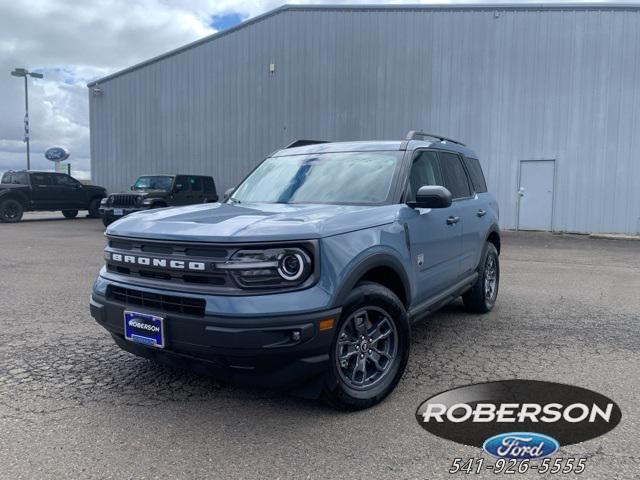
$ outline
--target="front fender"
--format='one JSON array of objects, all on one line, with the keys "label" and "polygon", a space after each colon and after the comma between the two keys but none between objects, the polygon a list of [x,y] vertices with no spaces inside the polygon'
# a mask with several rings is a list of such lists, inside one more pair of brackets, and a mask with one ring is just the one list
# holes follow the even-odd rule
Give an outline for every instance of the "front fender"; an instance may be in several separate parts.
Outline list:
[{"label": "front fender", "polygon": [[321,243],[321,285],[331,296],[333,306],[337,307],[342,306],[347,296],[363,276],[373,268],[385,267],[394,271],[400,279],[407,299],[412,299],[412,284],[405,266],[410,264],[410,254],[407,247],[404,229],[399,223],[395,223],[324,238]]},{"label": "front fender", "polygon": [[333,304],[335,306],[342,306],[348,295],[360,280],[364,277],[366,273],[376,268],[385,267],[394,271],[401,279],[402,283],[402,287],[405,293],[405,298],[411,299],[411,292],[410,281],[402,264],[398,257],[397,253],[393,254],[389,252],[382,251],[378,252],[368,252],[363,258],[358,260],[355,266],[351,269],[338,288]]}]

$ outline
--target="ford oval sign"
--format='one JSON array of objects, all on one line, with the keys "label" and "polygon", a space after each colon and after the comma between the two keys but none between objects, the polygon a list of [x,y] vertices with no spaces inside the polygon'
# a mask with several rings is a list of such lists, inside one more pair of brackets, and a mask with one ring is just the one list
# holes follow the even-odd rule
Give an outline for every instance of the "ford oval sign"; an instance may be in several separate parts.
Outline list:
[{"label": "ford oval sign", "polygon": [[542,434],[530,432],[511,432],[493,436],[486,440],[483,445],[483,450],[487,453],[496,458],[501,458],[521,460],[538,460],[550,456],[559,450],[560,446],[558,442],[553,438]]},{"label": "ford oval sign", "polygon": [[557,383],[518,379],[475,384],[463,386],[437,394],[423,402],[416,411],[416,418],[421,427],[434,435],[462,444],[484,448],[491,455],[509,459],[539,458],[550,455],[557,450],[556,445],[569,445],[586,441],[604,434],[616,427],[622,418],[620,407],[605,395],[579,387]]},{"label": "ford oval sign", "polygon": [[54,147],[47,149],[44,153],[45,159],[55,162],[60,162],[66,160],[70,154],[66,148],[60,147]]}]

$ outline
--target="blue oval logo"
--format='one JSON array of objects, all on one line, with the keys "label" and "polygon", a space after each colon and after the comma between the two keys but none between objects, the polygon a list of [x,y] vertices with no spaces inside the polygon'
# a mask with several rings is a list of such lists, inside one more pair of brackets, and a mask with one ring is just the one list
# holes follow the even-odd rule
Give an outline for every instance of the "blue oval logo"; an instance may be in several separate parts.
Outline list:
[{"label": "blue oval logo", "polygon": [[61,147],[54,147],[47,149],[44,153],[45,158],[51,161],[57,162],[65,160],[70,156],[69,152],[65,148]]},{"label": "blue oval logo", "polygon": [[521,460],[538,460],[549,456],[557,452],[560,447],[559,443],[553,438],[549,436],[537,433],[529,432],[510,432],[496,435],[487,439],[483,445],[483,450],[490,455],[496,458],[500,458]]}]

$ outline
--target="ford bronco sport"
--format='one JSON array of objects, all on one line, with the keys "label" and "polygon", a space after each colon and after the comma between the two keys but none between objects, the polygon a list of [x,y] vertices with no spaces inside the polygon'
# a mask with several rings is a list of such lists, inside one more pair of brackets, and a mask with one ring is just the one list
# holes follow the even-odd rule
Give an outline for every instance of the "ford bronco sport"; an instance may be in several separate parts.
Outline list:
[{"label": "ford bronco sport", "polygon": [[173,206],[180,206],[218,201],[214,180],[211,176],[189,175],[145,175],[138,178],[131,187],[131,193],[114,193],[103,199],[100,205],[100,211],[105,227],[125,215],[138,211]]},{"label": "ford bronco sport", "polygon": [[90,306],[93,318],[110,332],[118,346],[139,356],[202,370],[224,379],[271,387],[286,387],[306,397],[321,397],[337,408],[362,409],[378,403],[392,391],[403,374],[409,354],[412,323],[461,296],[469,311],[487,313],[494,305],[498,291],[500,242],[497,203],[487,189],[477,155],[458,141],[420,132],[410,132],[405,141],[380,141],[327,143],[300,141],[272,154],[250,173],[225,202],[134,213],[107,228],[106,264],[95,281]]}]

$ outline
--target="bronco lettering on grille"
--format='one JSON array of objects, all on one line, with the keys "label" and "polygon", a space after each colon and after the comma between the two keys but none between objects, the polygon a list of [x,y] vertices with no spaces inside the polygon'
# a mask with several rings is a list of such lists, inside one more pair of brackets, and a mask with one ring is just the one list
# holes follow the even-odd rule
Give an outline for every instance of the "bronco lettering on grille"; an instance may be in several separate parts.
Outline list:
[{"label": "bronco lettering on grille", "polygon": [[179,270],[204,271],[206,270],[206,263],[202,262],[175,260],[162,258],[146,257],[130,255],[126,255],[115,253],[111,253],[111,260],[115,262],[121,263],[172,269]]}]

